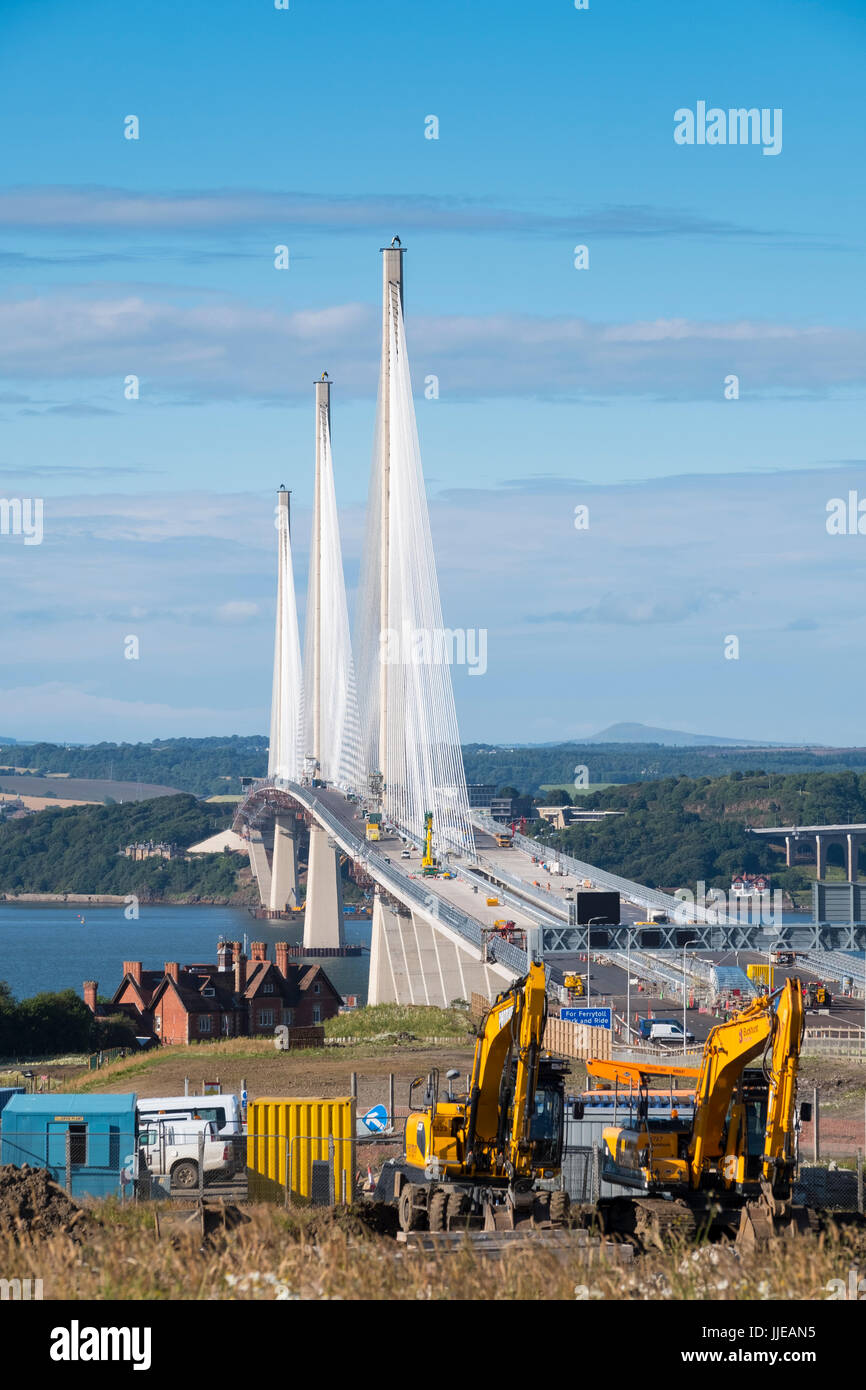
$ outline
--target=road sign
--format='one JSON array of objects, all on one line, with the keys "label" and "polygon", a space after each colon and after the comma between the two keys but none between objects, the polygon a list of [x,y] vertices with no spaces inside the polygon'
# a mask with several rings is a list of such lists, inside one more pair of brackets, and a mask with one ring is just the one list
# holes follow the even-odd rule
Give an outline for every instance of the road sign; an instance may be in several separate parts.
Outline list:
[{"label": "road sign", "polygon": [[608,1007],[577,1007],[575,1008],[562,1008],[560,1016],[563,1021],[581,1023],[588,1026],[602,1028],[610,1030],[612,1026],[612,1009]]},{"label": "road sign", "polygon": [[374,1133],[381,1133],[386,1130],[388,1117],[386,1107],[382,1104],[378,1104],[370,1109],[362,1118],[362,1122],[366,1126],[368,1130]]}]

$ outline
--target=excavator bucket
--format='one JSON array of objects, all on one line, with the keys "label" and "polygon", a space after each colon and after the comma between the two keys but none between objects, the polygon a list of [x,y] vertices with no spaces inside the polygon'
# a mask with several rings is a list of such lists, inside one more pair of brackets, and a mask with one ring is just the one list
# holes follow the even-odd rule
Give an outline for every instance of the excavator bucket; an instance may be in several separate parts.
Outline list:
[{"label": "excavator bucket", "polygon": [[767,1243],[774,1236],[774,1219],[768,1207],[762,1200],[745,1204],[740,1215],[740,1223],[736,1239],[737,1246],[747,1249],[755,1249]]}]

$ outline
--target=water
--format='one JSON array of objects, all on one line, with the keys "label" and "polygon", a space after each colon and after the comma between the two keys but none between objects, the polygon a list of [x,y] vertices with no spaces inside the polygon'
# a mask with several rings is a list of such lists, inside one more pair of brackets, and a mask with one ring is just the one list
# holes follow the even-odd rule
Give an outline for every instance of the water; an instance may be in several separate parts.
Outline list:
[{"label": "water", "polygon": [[[97,979],[101,996],[110,997],[119,985],[125,960],[141,960],[145,969],[162,969],[168,959],[184,965],[199,962],[215,963],[218,938],[260,940],[269,944],[269,958],[274,959],[273,944],[277,941],[301,942],[302,928],[288,923],[253,919],[244,908],[172,905],[141,906],[138,921],[125,920],[123,906],[29,905],[0,904],[0,976],[19,1000],[41,992],[74,989],[80,996],[84,979]],[[366,1003],[370,955],[366,952],[359,957],[316,959],[341,995],[358,994],[359,1004]],[[346,918],[346,943],[370,945],[371,923]]]}]

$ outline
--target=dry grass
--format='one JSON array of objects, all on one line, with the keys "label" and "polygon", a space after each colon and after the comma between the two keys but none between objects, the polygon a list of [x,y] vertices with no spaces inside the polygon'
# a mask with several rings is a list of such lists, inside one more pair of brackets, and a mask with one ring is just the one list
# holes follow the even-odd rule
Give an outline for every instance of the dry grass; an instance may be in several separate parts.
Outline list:
[{"label": "dry grass", "polygon": [[726,1247],[715,1246],[643,1256],[629,1269],[602,1265],[578,1251],[563,1257],[543,1248],[514,1250],[498,1261],[486,1260],[467,1248],[455,1254],[435,1257],[401,1250],[392,1238],[369,1233],[352,1213],[336,1217],[264,1207],[247,1208],[251,1219],[203,1254],[192,1239],[156,1241],[150,1209],[105,1202],[91,1207],[97,1222],[81,1243],[57,1236],[34,1244],[0,1240],[0,1267],[4,1278],[42,1278],[45,1299],[98,1300],[288,1299],[475,1300],[557,1299],[562,1300],[825,1300],[829,1279],[847,1280],[850,1268],[866,1266],[866,1245],[862,1235],[806,1237],[774,1241],[768,1250],[742,1255]]}]

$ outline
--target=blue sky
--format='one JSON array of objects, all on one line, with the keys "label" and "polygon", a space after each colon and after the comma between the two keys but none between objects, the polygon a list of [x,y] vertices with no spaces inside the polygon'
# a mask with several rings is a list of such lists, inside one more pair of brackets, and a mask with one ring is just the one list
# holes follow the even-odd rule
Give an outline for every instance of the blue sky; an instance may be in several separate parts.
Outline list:
[{"label": "blue sky", "polygon": [[[392,7],[293,0],[285,12],[266,0],[199,0],[129,9],[97,0],[3,0],[0,32],[0,496],[45,498],[45,540],[38,548],[1,534],[0,735],[88,739],[262,730],[267,722],[273,590],[272,493],[283,480],[295,490],[299,588],[303,589],[312,464],[311,380],[326,368],[332,376],[334,452],[350,583],[357,573],[375,404],[380,247],[398,232],[406,245],[406,318],[446,622],[489,629],[489,675],[454,679],[463,738],[508,741],[580,736],[621,718],[740,737],[865,743],[857,701],[829,688],[816,651],[855,689],[864,677],[857,598],[865,537],[826,535],[826,501],[864,488],[864,129],[859,110],[866,18],[862,3],[756,0],[711,7],[619,0],[454,3]],[[697,105],[782,109],[783,149],[675,144],[674,111]],[[122,636],[140,634],[141,661],[123,661]],[[574,531],[574,505],[590,503],[590,531]],[[291,270],[273,269],[274,245],[290,246]],[[123,400],[126,374],[141,376],[141,399]],[[741,636],[740,660],[723,659],[724,636]],[[140,140],[122,138],[126,115],[140,117]],[[573,268],[574,245],[589,246],[589,270]],[[724,400],[727,374],[740,377],[740,399]],[[438,401],[421,394],[429,373],[441,381]],[[439,140],[423,138],[428,115],[439,117]]]}]

